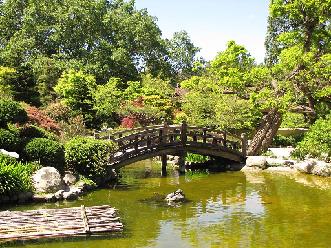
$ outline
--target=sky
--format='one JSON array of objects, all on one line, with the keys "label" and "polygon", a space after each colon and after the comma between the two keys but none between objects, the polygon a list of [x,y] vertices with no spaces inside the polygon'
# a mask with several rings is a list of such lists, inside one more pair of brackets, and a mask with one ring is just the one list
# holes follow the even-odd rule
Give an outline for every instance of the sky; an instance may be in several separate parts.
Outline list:
[{"label": "sky", "polygon": [[267,27],[268,8],[269,0],[136,0],[136,5],[138,9],[147,8],[150,15],[157,17],[157,23],[161,30],[164,38],[171,38],[174,32],[184,30],[188,32],[194,44],[202,49],[200,55],[209,60],[213,59],[218,53],[226,48],[226,43],[230,40],[234,40],[239,44],[245,46],[258,63],[263,62],[265,52],[264,43]]}]

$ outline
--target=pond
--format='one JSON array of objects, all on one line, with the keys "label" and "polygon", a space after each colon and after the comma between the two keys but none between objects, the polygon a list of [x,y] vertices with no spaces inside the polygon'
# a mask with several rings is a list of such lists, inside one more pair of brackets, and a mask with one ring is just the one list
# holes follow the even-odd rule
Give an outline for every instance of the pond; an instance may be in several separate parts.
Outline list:
[{"label": "pond", "polygon": [[[119,183],[110,189],[102,189],[88,194],[82,197],[78,201],[44,204],[37,204],[14,207],[10,210],[23,210],[43,208],[60,208],[84,205],[88,206],[108,204],[118,209],[125,228],[122,234],[94,237],[77,238],[54,240],[50,242],[40,241],[10,244],[11,247],[84,248],[123,247],[301,247],[331,247],[331,180],[312,176],[271,174],[260,172],[251,173],[231,172],[210,174],[205,172],[191,173],[178,177],[174,171],[169,170],[169,176],[165,178],[160,177],[160,165],[149,160],[129,166],[122,170],[122,177]],[[174,207],[152,200],[155,194],[167,194],[179,188],[182,189],[189,201],[181,205]]]}]

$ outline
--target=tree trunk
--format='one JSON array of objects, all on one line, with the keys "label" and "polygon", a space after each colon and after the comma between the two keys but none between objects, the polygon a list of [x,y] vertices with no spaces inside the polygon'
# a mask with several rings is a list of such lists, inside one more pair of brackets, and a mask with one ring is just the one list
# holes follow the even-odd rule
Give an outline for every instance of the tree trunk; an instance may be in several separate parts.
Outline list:
[{"label": "tree trunk", "polygon": [[248,148],[247,155],[251,156],[255,155],[259,155],[263,152],[267,150],[277,132],[279,127],[280,127],[282,120],[282,116],[280,112],[276,109],[272,109],[263,117],[260,125],[256,131],[250,144]]}]

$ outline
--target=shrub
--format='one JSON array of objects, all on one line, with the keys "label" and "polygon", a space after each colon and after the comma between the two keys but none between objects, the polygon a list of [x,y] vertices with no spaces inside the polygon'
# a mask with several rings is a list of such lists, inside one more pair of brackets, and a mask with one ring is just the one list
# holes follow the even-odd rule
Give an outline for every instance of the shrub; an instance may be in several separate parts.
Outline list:
[{"label": "shrub", "polygon": [[199,154],[187,153],[185,160],[186,162],[197,163],[204,163],[210,160],[211,158],[208,156],[201,155]]},{"label": "shrub", "polygon": [[289,136],[278,135],[274,137],[272,145],[276,147],[285,147],[289,146],[296,147],[298,142],[300,142],[303,138],[303,134],[299,134],[301,135]]},{"label": "shrub", "polygon": [[136,123],[136,118],[134,117],[124,117],[121,121],[121,127],[126,128],[127,128],[131,129],[135,127]]},{"label": "shrub", "polygon": [[16,158],[11,157],[7,155],[0,153],[0,164],[12,164],[17,162]]},{"label": "shrub", "polygon": [[11,158],[4,155],[0,154],[0,195],[11,195],[15,193],[22,192],[26,192],[33,191],[33,186],[31,176],[38,168],[35,164],[27,163],[21,163],[16,161]]},{"label": "shrub", "polygon": [[57,140],[57,136],[52,133],[47,131],[44,129],[34,125],[26,125],[20,129],[20,138],[24,141],[26,142],[34,138],[45,138],[56,141]]},{"label": "shrub", "polygon": [[61,135],[61,139],[65,141],[66,141],[73,138],[73,137],[80,136],[86,136],[92,133],[85,127],[83,115],[78,115],[78,116],[70,118],[68,121],[69,122],[63,122],[63,121],[60,123],[62,132]]},{"label": "shrub", "polygon": [[70,169],[85,177],[93,180],[98,178],[107,176],[107,164],[108,164],[113,152],[116,148],[116,146],[113,142],[100,140],[96,140],[92,138],[80,137],[76,137],[68,142],[65,146],[66,153],[65,154],[66,165],[67,169]]},{"label": "shrub", "polygon": [[185,121],[187,121],[188,117],[184,112],[177,112],[176,114],[175,112],[174,123],[176,124],[180,124],[184,122]]},{"label": "shrub", "polygon": [[64,121],[67,122],[72,117],[73,113],[73,112],[69,107],[65,105],[60,102],[51,102],[53,103],[49,103],[44,110],[47,115],[51,118],[58,122]]},{"label": "shrub", "polygon": [[18,151],[18,150],[20,143],[20,139],[18,133],[8,130],[0,128],[0,149],[4,149],[11,152],[16,151],[14,152]]},{"label": "shrub", "polygon": [[60,128],[58,124],[51,118],[45,114],[42,110],[38,109],[38,108],[27,105],[25,109],[26,109],[27,114],[28,118],[28,122],[32,124],[36,125],[45,129],[49,131],[55,132],[55,133],[59,134],[60,130]]},{"label": "shrub", "polygon": [[320,119],[315,122],[311,127],[309,131],[305,134],[304,139],[300,142],[299,142],[297,147],[293,154],[294,157],[303,158],[308,155],[312,157],[315,157],[323,159],[330,160],[331,156],[331,113],[324,119]]},{"label": "shrub", "polygon": [[1,99],[0,102],[0,127],[6,127],[8,123],[24,123],[27,119],[27,114],[26,112],[21,106],[18,102],[7,99]]},{"label": "shrub", "polygon": [[62,173],[64,169],[64,147],[59,142],[45,138],[34,138],[26,144],[23,153],[23,157],[28,161],[38,161],[41,165],[45,166],[49,166],[57,168]]},{"label": "shrub", "polygon": [[308,123],[306,121],[303,114],[297,113],[292,113],[288,112],[283,115],[282,125],[281,123],[281,128],[299,128],[308,127]]}]

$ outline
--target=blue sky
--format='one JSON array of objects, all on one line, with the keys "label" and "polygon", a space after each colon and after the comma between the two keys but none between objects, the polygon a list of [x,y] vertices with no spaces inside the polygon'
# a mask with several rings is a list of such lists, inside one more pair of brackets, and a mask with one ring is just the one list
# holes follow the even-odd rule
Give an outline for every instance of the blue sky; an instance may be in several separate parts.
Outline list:
[{"label": "blue sky", "polygon": [[265,55],[264,42],[267,26],[268,6],[269,0],[136,0],[136,5],[138,9],[147,8],[149,13],[158,18],[157,22],[165,38],[171,38],[174,32],[186,29],[195,45],[201,48],[201,55],[205,58],[209,60],[215,57],[217,53],[225,49],[227,41],[234,40],[238,43],[245,46],[250,53],[256,58],[257,62],[262,62]]}]

